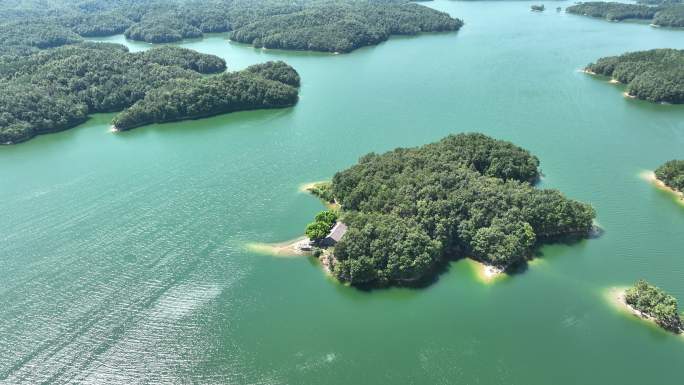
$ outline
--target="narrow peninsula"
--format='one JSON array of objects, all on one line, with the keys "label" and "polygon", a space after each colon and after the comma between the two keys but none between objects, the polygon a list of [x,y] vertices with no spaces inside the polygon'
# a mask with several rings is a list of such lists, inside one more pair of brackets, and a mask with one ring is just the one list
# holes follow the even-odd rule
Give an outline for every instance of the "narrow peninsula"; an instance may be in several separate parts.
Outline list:
[{"label": "narrow peninsula", "polygon": [[320,213],[305,231],[310,240],[304,247],[311,247],[332,275],[340,281],[357,286],[383,286],[416,285],[434,277],[446,262],[467,257],[499,270],[505,270],[528,261],[538,246],[568,237],[579,239],[588,237],[593,228],[594,210],[590,205],[569,199],[556,190],[534,188],[533,184],[540,177],[539,160],[527,151],[508,142],[493,139],[481,134],[460,134],[447,137],[438,142],[415,148],[400,148],[381,155],[371,153],[361,158],[357,164],[336,174],[330,183],[315,185],[310,191],[339,208]]},{"label": "narrow peninsula", "polygon": [[126,130],[148,124],[199,118],[231,112],[258,109],[282,108],[294,105],[298,100],[299,75],[293,68],[283,62],[268,62],[263,64],[253,65],[242,71],[222,74],[193,80],[185,79],[177,79],[160,88],[152,90],[132,106],[126,109],[114,118],[113,125],[117,130]]},{"label": "narrow peninsula", "polygon": [[195,118],[228,112],[251,109],[285,107],[295,104],[298,98],[299,76],[294,69],[282,62],[272,62],[250,67],[242,71],[226,73],[226,62],[217,56],[199,53],[193,50],[169,46],[151,49],[140,53],[130,53],[124,45],[102,43],[80,43],[41,51],[25,56],[0,56],[0,82],[4,91],[0,96],[0,143],[11,144],[28,140],[40,134],[68,129],[84,122],[91,113],[124,111],[113,119],[115,128],[124,130],[151,123]]},{"label": "narrow peninsula", "polygon": [[617,56],[604,57],[586,67],[584,72],[610,77],[614,82],[618,82],[626,85],[626,95],[632,97],[653,102],[677,104],[684,103],[684,50],[670,49],[652,49],[654,50],[632,52]]},{"label": "narrow peninsula", "polygon": [[677,299],[659,288],[643,280],[638,280],[632,287],[625,289],[616,289],[612,290],[612,299],[616,301],[618,305],[623,306],[633,314],[643,319],[654,322],[661,327],[676,334],[681,334],[684,330],[684,318],[679,312]]}]

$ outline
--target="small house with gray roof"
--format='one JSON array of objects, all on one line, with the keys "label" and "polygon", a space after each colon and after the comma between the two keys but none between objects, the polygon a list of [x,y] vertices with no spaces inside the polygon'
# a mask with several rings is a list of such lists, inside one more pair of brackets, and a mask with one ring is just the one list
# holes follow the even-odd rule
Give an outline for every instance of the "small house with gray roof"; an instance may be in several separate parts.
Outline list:
[{"label": "small house with gray roof", "polygon": [[348,228],[345,224],[338,220],[335,224],[328,235],[320,242],[322,246],[327,247],[333,246],[340,241],[346,232]]}]

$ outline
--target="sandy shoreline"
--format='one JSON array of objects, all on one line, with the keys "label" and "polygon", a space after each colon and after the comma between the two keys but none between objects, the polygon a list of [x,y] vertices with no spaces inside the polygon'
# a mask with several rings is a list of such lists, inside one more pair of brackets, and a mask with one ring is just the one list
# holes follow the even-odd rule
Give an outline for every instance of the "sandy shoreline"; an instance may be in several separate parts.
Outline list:
[{"label": "sandy shoreline", "polygon": [[667,192],[673,195],[678,198],[679,203],[684,204],[684,193],[675,190],[669,187],[662,181],[658,179],[653,171],[647,170],[639,174],[642,179],[654,185],[659,189]]},{"label": "sandy shoreline", "polygon": [[[301,236],[294,239],[286,241],[273,243],[253,242],[247,243],[245,246],[247,250],[257,253],[262,254],[283,257],[291,257],[308,256],[312,255],[312,251],[301,250],[297,245],[308,237]],[[310,190],[318,184],[322,183],[326,183],[329,181],[317,181],[313,182],[304,183],[298,186],[298,191],[301,193],[305,193],[312,194]],[[340,206],[334,203],[324,202],[327,207],[330,208],[338,207]],[[320,259],[326,271],[330,271],[323,260],[324,252]]]},{"label": "sandy shoreline", "polygon": [[328,202],[313,194],[311,190],[317,185],[323,183],[330,183],[330,181],[325,180],[319,181],[304,183],[299,185],[298,190],[300,193],[307,193],[312,195],[319,199],[323,203],[327,209],[338,210],[341,208],[340,204],[335,202]]},{"label": "sandy shoreline", "polygon": [[121,131],[113,125],[110,126],[108,131],[112,133],[116,133]]},{"label": "sandy shoreline", "polygon": [[[618,310],[632,315],[661,329],[670,332],[672,332],[661,327],[654,318],[634,308],[625,301],[625,294],[628,288],[629,287],[611,287],[606,290],[605,295],[606,299]],[[684,333],[674,333],[674,334],[684,338]]]},{"label": "sandy shoreline", "polygon": [[606,292],[606,297],[614,307],[623,312],[628,313],[638,318],[650,323],[655,326],[660,327],[657,323],[654,318],[634,308],[628,304],[625,299],[625,294],[628,287],[610,287]]},{"label": "sandy shoreline", "polygon": [[323,181],[317,181],[305,183],[299,185],[298,190],[299,192],[306,193],[311,193],[311,191],[310,190],[320,183],[325,183],[329,181],[327,181],[321,180]]},{"label": "sandy shoreline", "polygon": [[[580,71],[581,72],[591,75],[595,76],[599,76],[598,74],[586,68]],[[608,82],[611,84],[623,84],[615,78],[611,78]],[[623,96],[629,98],[634,99],[637,97],[626,92],[623,92]]]},{"label": "sandy shoreline", "polygon": [[245,244],[247,250],[261,254],[283,257],[294,257],[311,255],[311,252],[303,251],[297,247],[297,244],[307,238],[302,236],[292,240],[275,243],[260,243],[254,242]]},{"label": "sandy shoreline", "polygon": [[[247,243],[245,248],[249,251],[260,254],[283,258],[297,258],[313,256],[313,251],[303,251],[298,247],[298,243],[308,238],[303,236],[295,239],[284,242],[274,243]],[[316,258],[319,262],[324,273],[329,277],[333,277],[331,267],[334,258],[330,249],[322,249],[322,254]]]},{"label": "sandy shoreline", "polygon": [[633,308],[633,307],[626,303],[625,296],[626,291],[629,287],[623,286],[621,287],[612,287],[607,290],[605,294],[606,297],[614,307],[624,312],[626,312],[643,319],[654,323],[655,325],[655,320],[652,318]]},{"label": "sandy shoreline", "polygon": [[466,258],[465,261],[474,271],[478,280],[483,283],[490,284],[503,278],[507,277],[507,274],[501,269],[493,266],[487,265],[481,262],[468,258]]}]

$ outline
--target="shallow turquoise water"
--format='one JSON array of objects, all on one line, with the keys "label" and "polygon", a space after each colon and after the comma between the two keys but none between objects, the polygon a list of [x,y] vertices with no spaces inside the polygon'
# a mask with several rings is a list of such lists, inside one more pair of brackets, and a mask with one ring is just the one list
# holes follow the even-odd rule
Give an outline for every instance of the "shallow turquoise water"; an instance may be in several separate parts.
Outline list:
[{"label": "shallow turquoise water", "polygon": [[[612,23],[554,12],[530,13],[528,2],[435,2],[430,5],[466,20],[461,32],[398,38],[345,55],[258,50],[230,43],[221,34],[183,43],[187,47],[223,56],[232,70],[268,60],[283,59],[300,71],[303,81],[300,104],[291,109],[230,114],[202,120],[150,126],[119,134],[107,132],[112,115],[99,115],[77,128],[1,149],[0,216],[0,384],[30,383],[431,384],[675,384],[681,381],[684,340],[616,311],[604,298],[605,289],[644,277],[684,300],[684,207],[637,177],[640,172],[684,155],[684,107],[651,104],[623,98],[621,88],[576,71],[601,56],[657,47],[684,48],[684,33],[631,23]],[[594,204],[605,233],[600,239],[542,248],[540,260],[523,273],[488,286],[479,282],[468,264],[457,262],[431,286],[423,290],[397,289],[363,292],[334,283],[310,259],[278,258],[248,252],[245,243],[283,241],[297,236],[322,205],[297,190],[300,183],[328,178],[366,153],[432,142],[450,133],[477,131],[521,145],[540,157],[545,178],[541,187],[562,189],[568,196]],[[150,45],[126,42],[133,49],[146,49]],[[548,10],[569,3],[546,3]]]}]

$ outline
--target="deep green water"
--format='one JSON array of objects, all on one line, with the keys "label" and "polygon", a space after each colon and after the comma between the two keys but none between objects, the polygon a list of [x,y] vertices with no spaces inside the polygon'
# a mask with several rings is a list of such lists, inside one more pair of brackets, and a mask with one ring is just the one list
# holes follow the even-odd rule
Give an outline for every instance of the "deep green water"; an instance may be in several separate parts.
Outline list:
[{"label": "deep green water", "polygon": [[[614,309],[604,298],[605,289],[644,277],[684,300],[684,207],[637,176],[671,158],[684,158],[684,107],[649,104],[623,98],[621,88],[576,71],[601,56],[657,47],[684,48],[684,32],[653,28],[635,23],[613,23],[554,12],[558,3],[547,3],[547,13],[530,13],[528,2],[436,2],[431,5],[467,21],[461,32],[399,38],[345,55],[264,51],[230,43],[219,35],[182,45],[224,57],[232,70],[275,58],[288,61],[303,77],[300,103],[292,109],[231,114],[202,120],[150,126],[119,134],[107,132],[111,115],[97,115],[81,127],[0,149],[0,384],[68,383],[346,384],[681,384],[684,338],[674,336]],[[300,183],[323,179],[354,163],[361,154],[432,142],[448,134],[476,130],[518,144],[539,156],[545,176],[542,187],[562,189],[569,197],[593,203],[605,233],[600,239],[542,248],[542,258],[523,273],[488,286],[479,282],[469,264],[457,262],[431,286],[423,290],[397,289],[363,292],[331,282],[311,259],[263,256],[245,250],[245,243],[282,241],[296,237],[322,205],[298,190]],[[145,49],[150,45],[127,43],[133,49]]]}]

